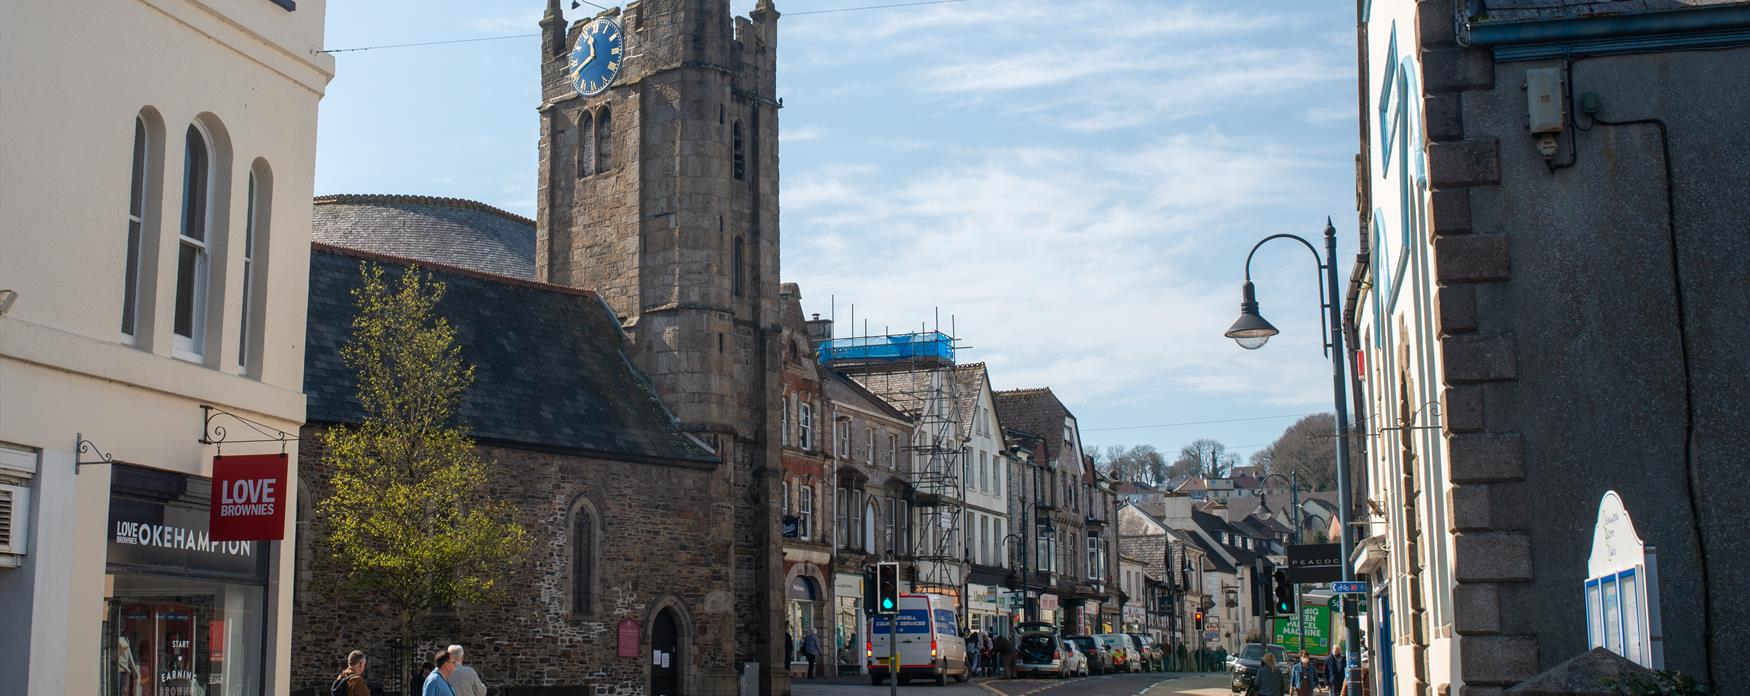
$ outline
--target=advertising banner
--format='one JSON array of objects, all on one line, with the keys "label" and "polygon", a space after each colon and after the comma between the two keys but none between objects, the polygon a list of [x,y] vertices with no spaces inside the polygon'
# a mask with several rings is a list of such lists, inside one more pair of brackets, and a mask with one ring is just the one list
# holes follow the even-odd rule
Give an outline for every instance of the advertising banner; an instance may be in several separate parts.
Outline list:
[{"label": "advertising banner", "polygon": [[288,490],[288,459],[285,453],[268,455],[215,456],[209,527],[212,541],[276,541],[284,539],[285,501]]},{"label": "advertising banner", "polygon": [[1276,617],[1273,621],[1272,643],[1283,647],[1291,653],[1297,653],[1301,648],[1302,624],[1306,626],[1304,647],[1312,655],[1324,655],[1329,653],[1330,643],[1331,610],[1328,606],[1320,604],[1302,605],[1300,617]]}]

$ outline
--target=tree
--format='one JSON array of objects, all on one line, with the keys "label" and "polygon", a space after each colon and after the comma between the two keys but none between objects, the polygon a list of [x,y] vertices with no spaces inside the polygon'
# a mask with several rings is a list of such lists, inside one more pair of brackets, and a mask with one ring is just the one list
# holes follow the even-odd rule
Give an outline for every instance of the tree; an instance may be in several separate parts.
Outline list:
[{"label": "tree", "polygon": [[[486,465],[462,426],[451,421],[462,394],[472,384],[474,371],[462,358],[453,327],[433,313],[445,289],[414,267],[407,270],[392,290],[378,265],[361,263],[363,286],[353,291],[357,307],[352,337],[340,352],[344,363],[357,373],[357,396],[365,414],[358,426],[337,426],[322,432],[323,462],[332,472],[332,493],[317,505],[326,525],[334,562],[346,571],[348,584],[396,610],[403,650],[411,650],[414,623],[433,608],[488,599],[495,594],[496,573],[526,551],[525,529],[511,522],[507,503],[485,501]],[[413,663],[407,653],[400,656],[402,685],[411,684]]]},{"label": "tree", "polygon": [[1224,444],[1213,439],[1200,438],[1184,446],[1181,450],[1178,458],[1169,469],[1169,473],[1175,475],[1211,478],[1225,477],[1231,469],[1240,463],[1240,458],[1237,454],[1229,452]]},{"label": "tree", "polygon": [[1285,477],[1297,473],[1299,480],[1311,490],[1334,490],[1336,477],[1335,446],[1335,416],[1329,412],[1304,417],[1292,425],[1270,446],[1254,454],[1250,463],[1269,473],[1280,474]]},{"label": "tree", "polygon": [[1165,482],[1167,465],[1165,459],[1153,445],[1138,445],[1127,448],[1119,445],[1110,445],[1094,451],[1096,466],[1116,480],[1124,482],[1143,482],[1158,486]]}]

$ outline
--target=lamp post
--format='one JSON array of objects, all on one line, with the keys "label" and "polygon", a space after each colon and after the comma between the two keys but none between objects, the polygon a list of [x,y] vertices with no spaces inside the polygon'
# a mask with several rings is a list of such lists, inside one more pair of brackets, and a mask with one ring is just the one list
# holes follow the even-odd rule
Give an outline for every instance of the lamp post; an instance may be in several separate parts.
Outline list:
[{"label": "lamp post", "polygon": [[[1326,310],[1328,323],[1320,322],[1327,335],[1325,346],[1332,362],[1332,377],[1337,433],[1337,461],[1338,509],[1343,580],[1352,582],[1354,573],[1350,560],[1353,549],[1350,530],[1352,495],[1349,471],[1348,413],[1344,390],[1346,358],[1337,292],[1338,284],[1335,229],[1328,217],[1324,231],[1325,255],[1321,262],[1317,249],[1303,237],[1290,234],[1278,234],[1267,236],[1254,245],[1246,260],[1240,316],[1225,334],[1247,350],[1260,349],[1278,330],[1261,316],[1250,276],[1250,263],[1258,248],[1275,239],[1286,238],[1301,242],[1313,255],[1325,277],[1320,289],[1321,308]],[[1343,602],[1345,623],[1346,693],[1360,694],[1359,639],[1359,622],[1351,599],[1346,597]]]},{"label": "lamp post", "polygon": [[[1293,512],[1293,529],[1290,546],[1298,544],[1301,537],[1301,517],[1298,498],[1298,471],[1293,469],[1288,477],[1275,473],[1264,476],[1263,481],[1267,481],[1273,478],[1285,480],[1289,485],[1291,496],[1291,508]],[[1302,598],[1299,583],[1294,583],[1296,620],[1299,650],[1305,652],[1305,633],[1306,627],[1300,623],[1304,618],[1304,613],[1301,607]]]},{"label": "lamp post", "polygon": [[[1016,543],[1021,567],[1021,588],[1023,604],[1023,621],[1036,621],[1037,617],[1034,603],[1030,602],[1030,574],[1027,545],[1027,539],[1018,534],[1011,533],[1004,536],[1004,543],[1012,540]],[[1042,538],[1054,534],[1055,530],[1048,517],[1038,531]],[[1021,526],[1023,530],[1033,530],[1029,525],[1028,510],[1023,509],[1021,516]]]}]

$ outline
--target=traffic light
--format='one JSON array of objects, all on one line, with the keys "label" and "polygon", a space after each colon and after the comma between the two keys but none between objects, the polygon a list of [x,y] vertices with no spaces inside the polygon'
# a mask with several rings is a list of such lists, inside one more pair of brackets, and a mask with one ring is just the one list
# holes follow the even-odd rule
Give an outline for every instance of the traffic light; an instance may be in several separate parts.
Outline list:
[{"label": "traffic light", "polygon": [[876,582],[877,594],[874,612],[880,614],[894,614],[898,612],[899,593],[899,567],[897,562],[882,562],[876,566]]},{"label": "traffic light", "polygon": [[1204,630],[1204,625],[1205,621],[1204,612],[1200,610],[1194,612],[1194,621],[1196,630],[1200,631]]},{"label": "traffic light", "polygon": [[1273,581],[1275,604],[1275,615],[1290,616],[1294,614],[1292,585],[1288,580],[1285,571],[1279,569],[1274,572]]}]

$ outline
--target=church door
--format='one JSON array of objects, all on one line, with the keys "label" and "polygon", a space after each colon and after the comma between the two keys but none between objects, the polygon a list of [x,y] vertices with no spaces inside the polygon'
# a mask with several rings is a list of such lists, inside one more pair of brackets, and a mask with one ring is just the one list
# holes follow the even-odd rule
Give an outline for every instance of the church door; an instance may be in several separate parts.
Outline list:
[{"label": "church door", "polygon": [[680,670],[683,657],[679,653],[679,640],[677,622],[672,609],[665,608],[657,616],[651,631],[652,661],[649,693],[653,696],[680,696]]}]

